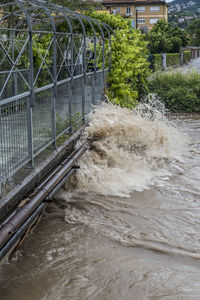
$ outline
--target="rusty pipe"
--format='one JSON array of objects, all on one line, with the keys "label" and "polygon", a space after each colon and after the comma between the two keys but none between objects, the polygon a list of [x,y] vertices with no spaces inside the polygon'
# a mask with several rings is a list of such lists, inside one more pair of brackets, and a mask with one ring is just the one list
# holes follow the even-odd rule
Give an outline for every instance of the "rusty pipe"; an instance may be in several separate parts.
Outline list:
[{"label": "rusty pipe", "polygon": [[[4,257],[17,242],[18,241],[19,241],[22,236],[27,229],[35,220],[42,212],[46,208],[47,204],[46,202],[42,202],[37,208],[27,219],[20,227],[12,236],[0,250],[0,262]],[[59,183],[48,196],[49,197],[45,200],[49,200],[53,199],[53,198],[56,193],[62,186],[76,171],[76,169],[72,168],[64,177]],[[11,216],[12,217],[13,213]]]},{"label": "rusty pipe", "polygon": [[27,203],[14,214],[9,220],[0,230],[0,250],[5,244],[11,237],[34,211],[47,197],[58,184],[62,180],[69,170],[75,166],[77,161],[86,151],[90,147],[88,142],[86,142],[76,151],[67,159],[66,159],[61,163],[59,168],[46,180],[41,184],[33,195],[28,203]]}]

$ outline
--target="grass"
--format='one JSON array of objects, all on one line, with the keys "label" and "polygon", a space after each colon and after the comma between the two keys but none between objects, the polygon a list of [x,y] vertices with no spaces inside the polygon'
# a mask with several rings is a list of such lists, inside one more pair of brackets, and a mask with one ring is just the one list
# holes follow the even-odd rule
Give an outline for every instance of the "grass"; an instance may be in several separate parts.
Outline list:
[{"label": "grass", "polygon": [[196,72],[189,73],[185,74],[178,72],[171,73],[163,73],[155,74],[151,79],[149,83],[149,92],[157,94],[161,101],[165,104],[166,108],[173,112],[177,112],[200,113],[200,74]]}]

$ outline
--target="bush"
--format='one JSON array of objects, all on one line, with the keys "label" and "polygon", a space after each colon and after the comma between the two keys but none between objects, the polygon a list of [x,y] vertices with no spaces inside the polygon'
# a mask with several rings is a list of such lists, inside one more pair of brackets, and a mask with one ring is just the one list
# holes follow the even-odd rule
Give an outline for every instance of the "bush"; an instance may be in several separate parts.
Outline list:
[{"label": "bush", "polygon": [[179,53],[180,49],[182,45],[182,41],[181,38],[180,38],[176,36],[172,36],[171,39],[172,46],[170,50],[171,50],[171,53]]},{"label": "bush", "polygon": [[149,41],[149,49],[150,53],[163,53],[161,52],[170,53],[178,53],[180,50],[181,46],[186,46],[188,42],[186,32],[181,29],[178,26],[174,27],[172,26],[163,19],[161,19],[152,28],[147,36],[147,40]]},{"label": "bush", "polygon": [[157,94],[161,101],[165,104],[166,108],[173,112],[193,112],[200,113],[200,74],[196,73],[184,74],[177,72],[172,73],[163,73],[157,74],[153,77],[149,83],[149,92]]},{"label": "bush", "polygon": [[112,36],[112,69],[110,74],[108,74],[108,82],[109,88],[107,91],[109,98],[113,103],[123,107],[132,108],[136,106],[140,98],[146,93],[148,77],[150,73],[149,68],[149,63],[147,60],[147,43],[145,40],[145,36],[138,30],[133,29],[129,20],[125,19],[118,15],[116,16],[103,13],[91,12],[93,13],[87,13],[92,17],[98,19],[109,25],[115,32],[115,36]]},{"label": "bush", "polygon": [[[180,63],[180,54],[178,53],[168,53],[166,56],[166,61],[167,67],[179,65]],[[153,55],[154,57],[154,71],[158,71],[162,69],[161,62],[161,54],[155,54]]]},{"label": "bush", "polygon": [[195,18],[192,23],[191,23],[187,26],[186,31],[189,33],[190,37],[190,44],[194,46],[200,46],[200,20],[199,18]]},{"label": "bush", "polygon": [[168,53],[166,57],[166,61],[167,67],[178,65],[180,64],[180,54],[178,53]]},{"label": "bush", "polygon": [[154,71],[158,71],[161,70],[162,66],[161,65],[161,54],[155,54],[154,57]]},{"label": "bush", "polygon": [[184,64],[189,62],[191,59],[191,51],[184,51],[183,54],[183,62]]}]

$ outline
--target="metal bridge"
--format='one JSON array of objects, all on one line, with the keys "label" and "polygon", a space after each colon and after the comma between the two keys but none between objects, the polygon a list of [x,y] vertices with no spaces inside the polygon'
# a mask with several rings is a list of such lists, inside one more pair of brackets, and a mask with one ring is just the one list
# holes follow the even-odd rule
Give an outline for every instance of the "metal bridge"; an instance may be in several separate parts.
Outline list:
[{"label": "metal bridge", "polygon": [[45,149],[50,146],[56,147],[56,140],[64,134],[71,134],[84,123],[93,106],[101,101],[106,83],[106,76],[111,67],[111,39],[112,29],[107,25],[81,14],[48,2],[36,0],[2,0],[0,7],[0,195],[3,184],[18,170],[27,164],[34,168],[34,161],[36,156]]}]

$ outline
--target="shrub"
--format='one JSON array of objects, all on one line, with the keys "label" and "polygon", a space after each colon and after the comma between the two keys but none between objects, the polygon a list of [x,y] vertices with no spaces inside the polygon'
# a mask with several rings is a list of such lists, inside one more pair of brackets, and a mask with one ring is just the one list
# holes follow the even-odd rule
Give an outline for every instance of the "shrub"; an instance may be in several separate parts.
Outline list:
[{"label": "shrub", "polygon": [[200,20],[199,18],[195,18],[192,23],[190,23],[187,27],[187,29],[186,29],[190,36],[190,44],[194,46],[200,46]]},{"label": "shrub", "polygon": [[154,71],[158,71],[161,70],[161,54],[155,54],[154,57]]},{"label": "shrub", "polygon": [[[109,97],[112,102],[123,107],[134,108],[137,104],[138,100],[145,94],[147,87],[147,81],[149,74],[149,63],[147,60],[147,43],[144,36],[140,31],[132,28],[130,21],[123,18],[118,15],[116,16],[104,13],[98,14],[97,12],[87,13],[94,18],[99,19],[110,26],[115,32],[115,36],[112,36],[112,69],[110,74],[108,74],[108,82],[109,88],[107,92]],[[109,46],[107,42],[107,47]]]},{"label": "shrub", "polygon": [[184,51],[183,54],[183,63],[188,63],[191,59],[191,51]]},{"label": "shrub", "polygon": [[180,63],[180,54],[178,53],[168,53],[166,57],[166,61],[167,67],[172,66],[179,65]]},{"label": "shrub", "polygon": [[149,49],[150,53],[163,53],[161,52],[170,53],[176,53],[180,51],[181,46],[186,46],[188,42],[186,32],[178,27],[178,26],[174,27],[169,24],[165,20],[161,19],[155,24],[147,36],[148,42],[149,40]]},{"label": "shrub", "polygon": [[171,39],[172,46],[170,50],[171,50],[171,53],[179,53],[180,49],[182,45],[182,41],[181,38],[180,38],[177,36],[172,36]]},{"label": "shrub", "polygon": [[165,103],[166,108],[173,112],[193,112],[200,113],[200,74],[196,73],[183,74],[178,72],[174,72],[172,73],[163,73],[157,74],[153,77],[149,83],[149,91],[158,95],[163,103]]}]

